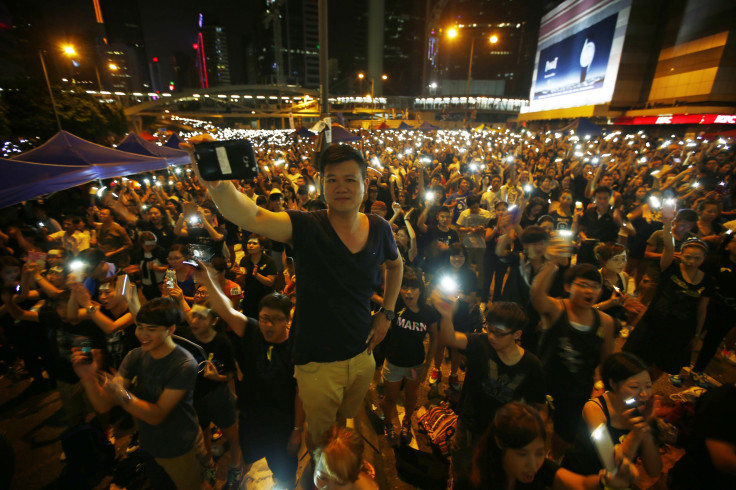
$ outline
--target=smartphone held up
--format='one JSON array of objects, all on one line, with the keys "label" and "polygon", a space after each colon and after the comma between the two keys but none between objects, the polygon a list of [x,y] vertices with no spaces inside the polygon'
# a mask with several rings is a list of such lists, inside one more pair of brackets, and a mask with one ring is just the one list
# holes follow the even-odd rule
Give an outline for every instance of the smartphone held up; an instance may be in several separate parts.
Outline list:
[{"label": "smartphone held up", "polygon": [[258,166],[251,142],[247,140],[228,140],[224,141],[207,141],[194,145],[194,154],[202,180],[210,181],[238,179],[251,180],[258,174]]}]

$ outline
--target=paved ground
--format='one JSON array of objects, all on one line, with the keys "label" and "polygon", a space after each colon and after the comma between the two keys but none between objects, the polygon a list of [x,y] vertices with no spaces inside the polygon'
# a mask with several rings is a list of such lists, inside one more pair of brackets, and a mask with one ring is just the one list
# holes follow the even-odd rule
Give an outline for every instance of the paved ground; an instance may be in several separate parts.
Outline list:
[{"label": "paved ground", "polygon": [[[24,489],[57,488],[56,481],[64,466],[59,459],[61,452],[60,436],[67,426],[58,393],[54,390],[36,391],[28,388],[31,380],[16,380],[9,376],[2,376],[0,380],[0,430],[10,441],[15,454],[15,469],[11,488]],[[382,434],[377,385],[375,382],[366,399],[365,409],[352,422],[366,441],[365,458],[375,466],[377,479],[382,489],[395,489],[399,490],[415,488],[401,480],[396,469],[397,454],[386,442]],[[720,383],[736,383],[736,367],[716,356],[706,371]],[[240,488],[255,489],[271,488],[269,472],[262,463],[253,469],[249,480]],[[116,422],[116,449],[118,458],[123,459],[133,429],[123,421]],[[666,397],[691,386],[688,376],[684,376],[686,385],[676,390],[664,376],[655,384],[654,391]],[[415,419],[413,423],[415,437],[411,447],[429,455],[433,452],[425,434],[419,433]],[[682,455],[681,451],[670,447],[664,449],[665,472]],[[229,454],[226,450],[218,465],[218,487],[224,483],[229,462]],[[661,482],[644,479],[640,482],[640,488],[665,488]],[[112,477],[108,475],[101,479],[94,488],[109,488]],[[420,391],[419,404],[426,403],[429,392],[426,383]],[[402,460],[417,457],[417,453],[402,450]],[[428,463],[437,469],[438,462],[430,457]],[[443,368],[445,381],[448,375],[449,365],[445,364]],[[302,448],[302,465],[309,459]],[[447,388],[443,381],[440,392]],[[307,483],[299,488],[311,488]],[[399,407],[400,417],[404,410]],[[421,460],[416,464],[428,462]]]}]

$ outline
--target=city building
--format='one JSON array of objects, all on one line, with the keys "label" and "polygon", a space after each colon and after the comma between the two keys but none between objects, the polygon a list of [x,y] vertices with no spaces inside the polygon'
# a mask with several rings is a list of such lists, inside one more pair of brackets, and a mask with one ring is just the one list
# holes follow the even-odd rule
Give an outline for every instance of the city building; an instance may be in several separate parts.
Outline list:
[{"label": "city building", "polygon": [[320,84],[319,75],[319,43],[318,2],[308,0],[269,0],[252,6],[253,17],[258,19],[248,37],[245,48],[246,55],[246,83],[265,85],[271,84],[280,85],[295,85],[308,88],[318,88]]},{"label": "city building", "polygon": [[204,83],[201,87],[204,88],[209,87],[226,86],[231,84],[230,71],[230,65],[227,35],[224,27],[219,25],[208,25],[206,22],[203,26],[200,21],[201,33],[199,49],[197,60],[200,64],[200,70],[205,70]]},{"label": "city building", "polygon": [[535,0],[521,1],[505,0],[460,0],[449,2],[439,0],[429,13],[427,20],[426,63],[423,93],[430,95],[468,95],[506,97],[527,97],[530,81],[542,2]]},{"label": "city building", "polygon": [[557,5],[542,18],[529,105],[519,117],[523,120],[543,120],[588,117],[615,124],[736,124],[736,93],[733,89],[733,74],[736,67],[736,24],[736,4],[730,0],[617,0],[605,2],[594,0],[568,0]]},{"label": "city building", "polygon": [[108,90],[123,91],[139,91],[146,92],[152,90],[151,77],[148,65],[140,12],[138,2],[131,2],[125,3],[94,0],[95,11],[100,11],[104,26],[104,38],[100,46],[102,56],[99,65],[104,85]]}]

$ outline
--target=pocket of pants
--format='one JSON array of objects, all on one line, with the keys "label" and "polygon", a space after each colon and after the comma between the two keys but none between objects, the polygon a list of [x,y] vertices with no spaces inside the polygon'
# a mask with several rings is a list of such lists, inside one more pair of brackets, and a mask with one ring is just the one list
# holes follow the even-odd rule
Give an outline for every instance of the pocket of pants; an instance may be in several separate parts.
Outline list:
[{"label": "pocket of pants", "polygon": [[321,363],[311,362],[306,364],[300,365],[295,365],[295,370],[302,374],[307,375],[314,375],[319,371],[321,367]]}]

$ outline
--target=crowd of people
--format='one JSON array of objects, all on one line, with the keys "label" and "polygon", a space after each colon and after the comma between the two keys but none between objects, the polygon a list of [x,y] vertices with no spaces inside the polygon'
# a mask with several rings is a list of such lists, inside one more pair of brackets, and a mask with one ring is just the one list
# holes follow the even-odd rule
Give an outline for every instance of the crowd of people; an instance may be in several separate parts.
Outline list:
[{"label": "crowd of people", "polygon": [[[216,483],[212,437],[227,439],[231,463],[225,488],[238,488],[250,465],[264,456],[280,487],[294,488],[300,446],[313,454],[309,471],[317,488],[377,488],[357,434],[343,425],[361,409],[372,382],[380,385],[385,442],[392,447],[412,443],[424,385],[437,394],[447,375],[445,396],[458,416],[451,444],[448,488],[625,488],[637,480],[639,467],[653,479],[662,474],[663,421],[651,386],[663,375],[677,388],[687,381],[707,390],[687,454],[670,472],[669,488],[727,488],[736,474],[736,424],[724,404],[736,397],[734,384],[717,387],[705,370],[715,356],[736,364],[736,266],[735,153],[728,140],[697,135],[656,138],[643,133],[614,131],[604,135],[483,129],[475,131],[363,131],[357,144],[334,144],[316,152],[314,141],[266,131],[250,135],[261,170],[254,180],[213,182],[199,179],[196,165],[94,183],[3,210],[0,237],[0,276],[2,280],[0,367],[7,372],[25,370],[33,380],[30,389],[58,389],[70,426],[80,425],[94,413],[100,428],[112,437],[111,409],[128,413],[136,422],[139,445],[149,457],[149,476],[156,488],[195,488]],[[603,424],[615,443],[615,468],[604,467],[593,448],[590,433]],[[404,415],[400,421],[397,406],[403,398]]]}]

